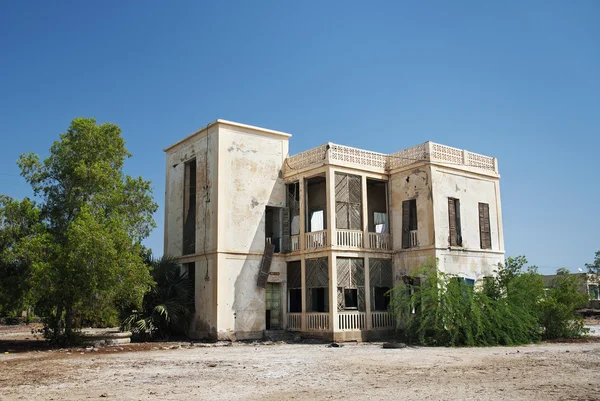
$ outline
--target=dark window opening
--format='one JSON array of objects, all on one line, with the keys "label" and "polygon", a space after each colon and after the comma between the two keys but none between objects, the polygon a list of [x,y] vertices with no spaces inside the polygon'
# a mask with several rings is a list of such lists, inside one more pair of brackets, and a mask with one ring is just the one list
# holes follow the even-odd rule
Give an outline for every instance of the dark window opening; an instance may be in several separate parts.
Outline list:
[{"label": "dark window opening", "polygon": [[485,203],[478,203],[479,211],[479,218],[480,240],[480,245],[481,249],[492,249],[491,238],[490,220],[489,211],[489,205]]},{"label": "dark window opening", "polygon": [[450,246],[462,246],[462,234],[460,212],[460,200],[455,198],[448,198],[449,224],[449,242]]},{"label": "dark window opening", "polygon": [[374,287],[374,311],[384,311],[388,309],[389,304],[390,300],[390,296],[388,293],[390,289],[389,287]]},{"label": "dark window opening", "polygon": [[368,232],[383,233],[389,233],[389,226],[387,212],[388,208],[387,187],[387,182],[368,179],[366,180],[367,192],[368,228]]},{"label": "dark window opening", "polygon": [[357,288],[345,288],[344,291],[344,305],[345,309],[358,309],[358,292]]},{"label": "dark window opening", "polygon": [[416,198],[411,200],[407,200],[402,202],[402,246],[404,249],[408,248],[412,248],[418,246],[418,244],[416,232],[418,228],[417,219],[417,207]]},{"label": "dark window opening", "polygon": [[300,288],[289,289],[289,312],[292,313],[301,313],[302,311],[302,292]]},{"label": "dark window opening", "polygon": [[311,312],[326,312],[325,299],[326,295],[326,288],[311,288],[312,298],[312,305]]},{"label": "dark window opening", "polygon": [[183,237],[182,239],[183,245],[182,255],[195,254],[196,230],[196,160],[194,159],[184,164],[184,191],[183,195],[184,207],[184,216]]},{"label": "dark window opening", "polygon": [[460,283],[464,283],[471,287],[475,285],[475,280],[473,279],[465,278],[461,277],[457,277],[456,280]]},{"label": "dark window opening", "polygon": [[196,275],[196,271],[195,262],[192,262],[188,263],[184,263],[185,273],[187,273],[187,277],[189,285],[190,293],[190,298],[195,305],[195,299]]},{"label": "dark window opening", "polygon": [[282,208],[274,207],[267,206],[265,212],[265,234],[266,242],[274,245],[274,253],[278,253],[281,252],[282,230]]},{"label": "dark window opening", "polygon": [[[313,232],[327,229],[327,216],[326,179],[322,176],[307,178],[305,185],[305,226],[306,232]],[[298,229],[299,227],[299,216],[298,218]]]}]

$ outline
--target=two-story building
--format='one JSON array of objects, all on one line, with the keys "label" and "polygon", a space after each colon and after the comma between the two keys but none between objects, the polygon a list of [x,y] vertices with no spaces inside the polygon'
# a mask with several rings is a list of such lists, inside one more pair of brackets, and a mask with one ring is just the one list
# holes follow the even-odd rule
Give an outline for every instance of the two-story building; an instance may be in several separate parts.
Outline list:
[{"label": "two-story building", "polygon": [[437,261],[440,269],[473,282],[490,275],[503,260],[504,249],[497,160],[493,158],[430,142],[391,154],[384,154],[328,143],[292,156],[288,155],[290,134],[222,120],[218,120],[166,149],[165,254],[175,255],[194,279],[196,312],[190,334],[194,338],[242,339],[261,338],[265,329],[285,329],[335,340],[374,339],[391,330],[394,322],[388,311],[387,291],[402,280],[411,270],[429,261]]}]

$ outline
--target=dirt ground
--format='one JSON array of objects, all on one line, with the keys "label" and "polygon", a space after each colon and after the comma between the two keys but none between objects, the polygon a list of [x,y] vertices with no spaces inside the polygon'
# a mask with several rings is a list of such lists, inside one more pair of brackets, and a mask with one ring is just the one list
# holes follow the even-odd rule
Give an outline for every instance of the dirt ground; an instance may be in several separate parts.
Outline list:
[{"label": "dirt ground", "polygon": [[391,399],[414,400],[600,400],[600,343],[596,341],[534,345],[518,347],[463,348],[435,348],[413,347],[401,349],[382,349],[378,343],[345,344],[340,348],[333,348],[325,344],[242,343],[224,344],[157,343],[107,347],[97,351],[87,349],[25,351],[0,340],[0,350],[11,349],[0,354],[0,400],[82,400],[86,399],[145,400],[322,400],[376,400]]}]

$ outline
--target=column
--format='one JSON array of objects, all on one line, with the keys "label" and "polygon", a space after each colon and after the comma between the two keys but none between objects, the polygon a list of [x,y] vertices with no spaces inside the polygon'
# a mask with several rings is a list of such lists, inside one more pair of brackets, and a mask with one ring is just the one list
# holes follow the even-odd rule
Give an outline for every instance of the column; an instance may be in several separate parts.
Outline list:
[{"label": "column", "polygon": [[305,178],[300,176],[299,183],[299,198],[300,202],[299,215],[299,223],[300,227],[299,234],[299,245],[300,251],[304,251],[306,248],[305,239],[306,205],[306,197]]},{"label": "column", "polygon": [[367,183],[367,179],[365,175],[361,176],[362,204],[361,203],[362,209],[362,218],[363,240],[363,248],[369,248],[369,239],[368,222],[369,218],[368,211],[368,198]]},{"label": "column", "polygon": [[335,172],[332,168],[328,166],[326,172],[326,200],[327,216],[328,244],[332,247],[337,245],[336,237],[335,214],[336,209],[335,200]]},{"label": "column", "polygon": [[306,319],[306,266],[305,259],[306,258],[302,257],[300,263],[301,261],[301,312],[302,310],[301,317],[301,330],[305,332],[307,328]]},{"label": "column", "polygon": [[337,271],[336,258],[331,251],[329,252],[328,257],[329,278],[330,302],[329,301],[330,308],[329,314],[330,324],[330,329],[334,332],[338,331],[339,327],[337,305]]},{"label": "column", "polygon": [[370,267],[370,260],[367,256],[364,259],[364,272],[365,276],[364,280],[365,286],[365,309],[366,319],[365,321],[366,325],[366,329],[369,330],[372,328],[372,318],[370,300],[371,302],[371,297],[370,290],[371,292],[370,279],[370,273],[369,275]]}]

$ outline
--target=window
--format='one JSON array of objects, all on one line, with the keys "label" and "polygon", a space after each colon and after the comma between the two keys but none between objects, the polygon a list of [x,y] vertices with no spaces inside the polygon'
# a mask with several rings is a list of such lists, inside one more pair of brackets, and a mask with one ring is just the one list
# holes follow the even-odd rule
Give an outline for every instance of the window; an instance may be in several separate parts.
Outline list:
[{"label": "window", "polygon": [[344,291],[344,303],[345,309],[358,309],[358,292],[357,288],[345,288]]},{"label": "window", "polygon": [[292,313],[301,313],[302,311],[302,306],[301,291],[303,291],[299,288],[289,289],[289,312]]},{"label": "window", "polygon": [[490,220],[489,213],[489,205],[485,203],[479,203],[479,219],[480,241],[480,245],[481,249],[492,249],[491,240]]},{"label": "window", "polygon": [[378,233],[386,233],[388,232],[387,223],[387,213],[383,212],[374,212],[374,218],[375,232]]},{"label": "window", "polygon": [[594,284],[590,284],[588,288],[589,288],[588,292],[589,292],[590,299],[595,300],[600,300],[600,295],[599,286]]},{"label": "window", "polygon": [[341,229],[362,230],[362,185],[360,176],[336,173],[335,176],[335,191],[336,213],[336,228]]},{"label": "window", "polygon": [[388,287],[373,287],[374,293],[374,311],[384,311],[388,309],[390,298],[388,291],[391,289]]},{"label": "window", "polygon": [[460,203],[459,199],[453,198],[448,198],[449,227],[449,246],[462,246],[462,235],[460,213]]},{"label": "window", "polygon": [[196,277],[196,273],[195,262],[189,262],[191,263],[186,263],[183,265],[185,273],[187,273],[187,277],[189,281],[191,289],[191,298],[195,300],[195,291]]},{"label": "window", "polygon": [[322,210],[316,210],[311,212],[310,217],[310,230],[311,232],[324,230],[324,211]]},{"label": "window", "polygon": [[266,242],[274,245],[274,253],[281,253],[282,224],[282,214],[281,212],[282,208],[274,207],[267,206],[265,212],[265,234]]},{"label": "window", "polygon": [[183,201],[184,205],[183,228],[183,235],[182,242],[183,244],[182,255],[195,254],[196,230],[196,160],[194,159],[184,163],[184,182]]},{"label": "window", "polygon": [[418,228],[417,221],[417,207],[416,198],[411,200],[407,200],[402,202],[402,247],[406,249],[406,248],[410,248],[415,247],[418,245],[416,234]]},{"label": "window", "polygon": [[321,287],[319,288],[311,288],[312,301],[312,305],[311,312],[327,312],[325,300],[326,295],[326,288]]}]

